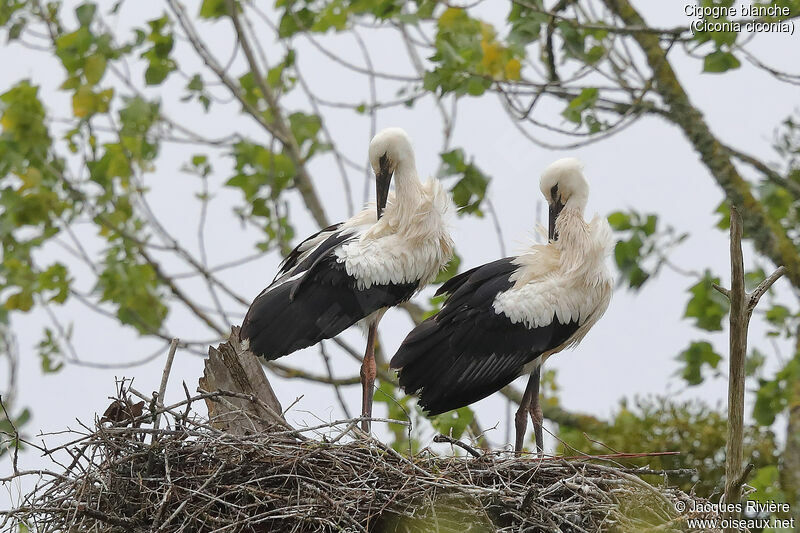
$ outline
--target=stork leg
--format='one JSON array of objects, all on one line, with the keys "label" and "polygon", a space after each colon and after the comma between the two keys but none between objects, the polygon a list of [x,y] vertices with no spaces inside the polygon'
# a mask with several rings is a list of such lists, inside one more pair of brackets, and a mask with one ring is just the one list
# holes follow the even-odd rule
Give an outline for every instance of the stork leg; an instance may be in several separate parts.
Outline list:
[{"label": "stork leg", "polygon": [[516,431],[515,440],[515,451],[518,455],[522,451],[525,433],[527,427],[528,411],[531,404],[532,396],[535,392],[538,392],[538,379],[535,385],[536,391],[534,391],[534,383],[533,374],[532,372],[524,392],[518,409],[515,415],[515,427]]},{"label": "stork leg", "polygon": [[534,431],[536,439],[537,451],[541,457],[542,451],[542,413],[538,398],[539,394],[540,372],[541,366],[537,366],[531,374],[519,407],[515,415],[515,427],[516,431],[515,450],[517,454],[521,453],[523,446],[528,416],[530,416],[534,426]]},{"label": "stork leg", "polygon": [[360,372],[362,388],[362,405],[361,416],[365,418],[361,423],[361,428],[364,432],[369,433],[371,428],[371,421],[367,419],[372,418],[372,409],[374,389],[374,383],[377,372],[374,350],[376,335],[377,324],[374,323],[369,326],[368,332],[367,345]]},{"label": "stork leg", "polygon": [[539,390],[540,386],[541,364],[530,374],[529,387],[532,382],[534,390],[531,396],[531,403],[529,404],[528,411],[533,425],[537,451],[538,456],[541,458],[543,454],[543,414],[540,402],[540,397]]}]

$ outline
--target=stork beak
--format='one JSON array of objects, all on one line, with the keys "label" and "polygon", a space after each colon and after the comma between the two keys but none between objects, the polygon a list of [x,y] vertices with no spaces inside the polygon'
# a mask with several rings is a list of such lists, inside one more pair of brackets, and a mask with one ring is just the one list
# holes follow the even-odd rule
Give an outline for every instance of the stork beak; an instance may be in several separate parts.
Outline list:
[{"label": "stork beak", "polygon": [[558,240],[558,234],[556,228],[556,222],[558,217],[564,206],[559,197],[557,189],[557,184],[551,189],[551,199],[549,203],[549,220],[548,237],[550,241]]},{"label": "stork beak", "polygon": [[389,163],[388,157],[385,154],[379,158],[379,169],[376,175],[376,192],[377,214],[377,218],[380,219],[386,206],[388,195],[393,173]]}]

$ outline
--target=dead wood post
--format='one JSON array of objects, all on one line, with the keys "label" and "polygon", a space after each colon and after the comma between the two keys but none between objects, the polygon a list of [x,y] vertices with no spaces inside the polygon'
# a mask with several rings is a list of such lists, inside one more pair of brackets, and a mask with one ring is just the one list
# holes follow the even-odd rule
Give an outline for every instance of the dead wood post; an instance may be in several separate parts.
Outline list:
[{"label": "dead wood post", "polygon": [[[252,352],[244,348],[239,341],[239,327],[233,327],[228,341],[215,348],[209,347],[209,356],[205,363],[204,373],[199,382],[200,388],[206,392],[221,391],[230,391],[244,396],[237,398],[227,398],[227,402],[221,402],[214,399],[206,399],[210,420],[213,426],[220,430],[239,435],[266,431],[276,423],[284,425],[283,420],[274,420],[282,414],[282,408],[264,372],[262,364]],[[263,405],[250,401],[247,397],[256,398],[261,401]]]},{"label": "dead wood post", "polygon": [[732,206],[730,220],[731,285],[729,296],[730,306],[729,356],[728,412],[728,426],[726,448],[726,470],[725,503],[739,503],[741,496],[741,486],[735,486],[742,472],[745,372],[744,368],[747,348],[748,317],[745,309],[746,301],[743,260],[741,245],[742,230],[741,217],[737,209]]},{"label": "dead wood post", "polygon": [[[732,205],[730,219],[731,286],[730,291],[714,284],[714,288],[727,297],[730,302],[728,411],[728,421],[726,451],[726,479],[724,497],[725,503],[732,504],[739,503],[748,470],[743,470],[744,397],[745,389],[745,363],[747,348],[747,338],[749,323],[753,311],[761,297],[787,270],[782,265],[749,294],[745,291],[743,257],[741,244],[742,236],[742,220],[738,209]],[[737,529],[725,529],[732,532]]]}]

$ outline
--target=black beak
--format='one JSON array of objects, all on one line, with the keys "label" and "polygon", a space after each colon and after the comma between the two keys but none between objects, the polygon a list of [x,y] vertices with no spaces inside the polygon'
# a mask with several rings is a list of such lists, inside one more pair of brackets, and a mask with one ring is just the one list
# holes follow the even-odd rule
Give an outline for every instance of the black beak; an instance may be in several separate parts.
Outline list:
[{"label": "black beak", "polygon": [[558,234],[556,228],[556,221],[565,204],[561,203],[558,191],[558,185],[554,185],[551,190],[551,197],[549,203],[549,220],[548,237],[550,241],[554,241],[558,239]]},{"label": "black beak", "polygon": [[379,158],[379,169],[376,175],[376,192],[377,214],[377,218],[380,219],[387,202],[389,190],[393,174],[389,162],[388,158],[385,154]]}]

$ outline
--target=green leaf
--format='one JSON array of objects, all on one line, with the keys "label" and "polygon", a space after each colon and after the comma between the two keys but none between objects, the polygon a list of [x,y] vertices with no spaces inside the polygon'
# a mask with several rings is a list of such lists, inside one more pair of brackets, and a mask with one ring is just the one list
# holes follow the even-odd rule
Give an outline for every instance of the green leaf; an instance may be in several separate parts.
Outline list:
[{"label": "green leaf", "polygon": [[455,149],[439,155],[445,164],[441,176],[461,176],[451,190],[453,200],[457,207],[459,216],[466,214],[474,214],[479,217],[483,215],[479,207],[484,199],[490,178],[483,173],[478,167],[471,162],[466,162],[464,153],[462,149]]},{"label": "green leaf", "polygon": [[720,50],[716,50],[705,57],[704,61],[703,72],[720,73],[725,72],[731,69],[735,69],[740,67],[741,63],[732,53]]},{"label": "green leaf", "polygon": [[145,81],[147,85],[160,85],[172,71],[175,70],[175,64],[169,61],[153,61],[148,67],[145,72]]},{"label": "green leaf", "polygon": [[[522,47],[539,39],[542,28],[546,26],[548,18],[540,1],[536,1],[529,4],[513,3],[507,19],[511,26],[508,39],[513,45]],[[530,8],[529,5],[536,5],[538,11]]]},{"label": "green leaf", "polygon": [[199,15],[201,18],[212,19],[217,19],[223,16],[227,15],[227,4],[226,0],[203,0],[200,10]]},{"label": "green leaf", "polygon": [[598,45],[594,45],[587,51],[586,56],[586,62],[590,64],[596,63],[602,59],[606,52],[606,49],[602,46]]},{"label": "green leaf", "polygon": [[76,15],[81,26],[89,26],[93,20],[97,9],[97,7],[94,3],[88,2],[78,6],[75,10]]},{"label": "green leaf", "polygon": [[9,27],[8,32],[8,42],[16,41],[21,35],[27,23],[26,19],[21,18]]},{"label": "green leaf", "polygon": [[720,218],[716,225],[717,228],[721,230],[728,230],[730,227],[730,208],[727,200],[723,200],[718,206],[713,213],[719,214]]},{"label": "green leaf", "polygon": [[24,290],[10,295],[5,302],[4,307],[9,310],[17,310],[25,312],[30,311],[33,305],[33,293],[29,291]]},{"label": "green leaf", "polygon": [[38,289],[42,292],[55,292],[49,299],[50,302],[63,303],[67,298],[69,294],[69,280],[67,268],[62,263],[54,263],[38,275]]},{"label": "green leaf", "polygon": [[187,89],[191,91],[202,91],[204,88],[204,83],[202,77],[198,74],[194,74],[187,85]]},{"label": "green leaf", "polygon": [[88,83],[91,85],[97,84],[102,78],[106,69],[106,57],[100,54],[93,54],[87,58],[84,68],[84,74]]},{"label": "green leaf", "polygon": [[619,211],[612,213],[607,218],[610,225],[615,231],[621,231],[628,230],[632,228],[631,219],[629,214]]},{"label": "green leaf", "polygon": [[783,326],[785,322],[788,318],[792,316],[791,311],[786,307],[780,304],[776,304],[769,308],[765,314],[766,319],[772,324],[779,327]]},{"label": "green leaf", "polygon": [[749,377],[755,376],[763,366],[766,361],[766,356],[757,349],[753,348],[750,354],[746,357],[745,366],[745,375]]},{"label": "green leaf", "polygon": [[435,430],[441,434],[449,436],[455,439],[459,439],[472,422],[474,418],[474,412],[468,407],[463,407],[456,410],[451,411],[435,416],[430,419]]},{"label": "green leaf", "polygon": [[159,330],[169,310],[165,304],[165,291],[157,274],[149,263],[141,263],[142,259],[133,251],[116,242],[107,251],[94,290],[100,297],[100,301],[112,303],[116,308],[116,316],[122,323],[131,325],[144,335]]},{"label": "green leaf", "polygon": [[39,342],[37,346],[40,359],[41,367],[42,372],[46,374],[57,372],[62,369],[64,365],[63,354],[59,344],[50,328],[44,329],[44,338]]},{"label": "green leaf", "polygon": [[321,121],[320,116],[296,112],[289,115],[290,128],[298,143],[303,150],[303,158],[307,159],[313,156],[318,150],[327,148],[327,146],[322,144],[318,138],[318,134],[321,128]]},{"label": "green leaf", "polygon": [[445,282],[457,274],[460,266],[461,260],[460,256],[458,254],[454,254],[450,261],[447,264],[444,269],[439,272],[433,283],[436,284],[440,284]]},{"label": "green leaf", "polygon": [[657,215],[649,214],[645,222],[642,226],[642,228],[646,236],[651,236],[656,232],[657,222],[658,218]]},{"label": "green leaf", "polygon": [[572,99],[562,113],[562,116],[568,120],[577,124],[581,124],[584,111],[591,109],[595,104],[599,95],[599,90],[596,88],[584,88],[579,95]]},{"label": "green leaf", "polygon": [[682,361],[686,364],[680,374],[689,385],[698,385],[703,382],[702,369],[705,364],[714,369],[716,369],[722,357],[716,353],[710,343],[704,341],[700,342],[696,341],[691,343],[689,347],[678,356],[678,360]]},{"label": "green leaf", "polygon": [[88,85],[83,85],[74,92],[72,98],[73,114],[78,118],[86,118],[97,113],[104,113],[108,111],[110,103],[114,90],[110,88],[99,92],[94,92],[92,86]]},{"label": "green leaf", "polygon": [[713,288],[712,284],[719,284],[720,280],[706,271],[704,274],[703,279],[689,289],[692,296],[687,305],[684,318],[695,318],[695,326],[708,331],[722,331],[722,320],[727,314],[729,307],[729,303],[727,299]]},{"label": "green leaf", "polygon": [[769,426],[774,423],[776,416],[787,408],[793,389],[800,378],[800,350],[791,358],[784,367],[777,372],[772,380],[760,379],[753,411],[754,417],[759,424]]},{"label": "green leaf", "polygon": [[756,490],[751,494],[748,494],[747,499],[750,501],[758,501],[764,503],[787,502],[786,498],[781,489],[780,471],[777,465],[769,465],[756,470],[747,484]]}]

